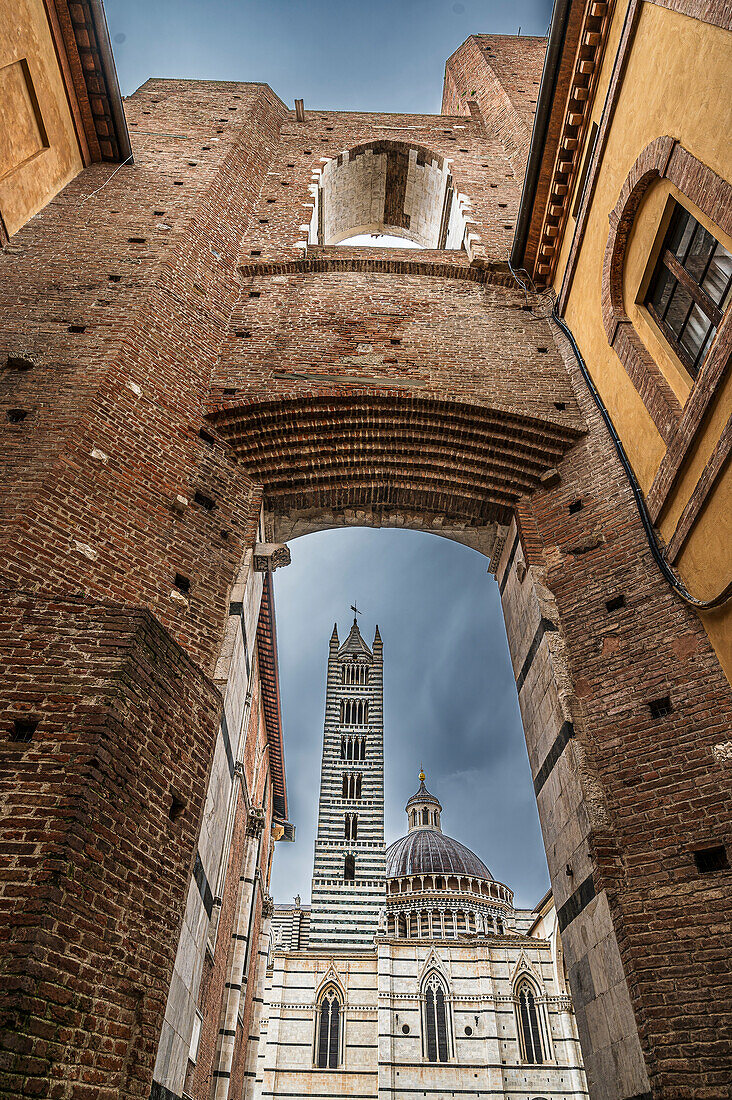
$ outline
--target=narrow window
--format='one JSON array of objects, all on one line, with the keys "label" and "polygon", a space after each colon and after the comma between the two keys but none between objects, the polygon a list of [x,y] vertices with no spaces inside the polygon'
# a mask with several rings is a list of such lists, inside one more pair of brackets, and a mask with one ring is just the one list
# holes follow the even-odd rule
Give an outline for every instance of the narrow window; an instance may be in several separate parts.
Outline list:
[{"label": "narrow window", "polygon": [[429,825],[429,811],[426,809],[422,809],[422,825]]},{"label": "narrow window", "polygon": [[538,1012],[533,990],[528,981],[524,981],[517,990],[518,1018],[522,1053],[524,1062],[528,1064],[542,1064],[545,1060],[542,1046]]},{"label": "narrow window", "polygon": [[676,203],[644,301],[645,306],[693,378],[697,375],[710,347],[730,298],[732,287],[732,256],[684,207]]},{"label": "narrow window", "polygon": [[342,798],[344,799],[348,798],[348,777],[347,773],[343,773],[342,780]]},{"label": "narrow window", "polygon": [[447,1062],[449,1055],[448,1030],[447,1023],[447,1001],[444,984],[434,971],[428,978],[424,986],[425,1042],[425,1052],[428,1062]]},{"label": "narrow window", "polygon": [[351,854],[346,854],[344,861],[344,882],[355,882],[355,857]]},{"label": "narrow window", "polygon": [[345,738],[341,738],[341,744],[340,757],[343,761],[346,757],[346,743]]},{"label": "narrow window", "polygon": [[357,840],[358,834],[358,815],[354,813],[351,817],[350,830],[351,828],[351,835],[350,839]]},{"label": "narrow window", "polygon": [[360,801],[361,795],[361,786],[362,778],[359,773],[355,778],[355,798]]},{"label": "narrow window", "polygon": [[328,987],[321,996],[318,1017],[317,1058],[317,1067],[324,1069],[336,1069],[339,1063],[340,1041],[340,1003],[337,991],[334,987]]}]

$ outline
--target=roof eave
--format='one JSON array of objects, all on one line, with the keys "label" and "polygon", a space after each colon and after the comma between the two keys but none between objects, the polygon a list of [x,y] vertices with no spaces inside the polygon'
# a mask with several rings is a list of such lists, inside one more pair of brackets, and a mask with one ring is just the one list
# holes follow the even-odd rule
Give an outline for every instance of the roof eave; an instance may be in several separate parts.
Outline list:
[{"label": "roof eave", "polygon": [[534,121],[527,165],[517,219],[510,260],[512,267],[523,268],[527,242],[534,211],[537,190],[545,155],[549,126],[555,103],[555,94],[565,43],[567,27],[572,0],[555,0],[547,48]]}]

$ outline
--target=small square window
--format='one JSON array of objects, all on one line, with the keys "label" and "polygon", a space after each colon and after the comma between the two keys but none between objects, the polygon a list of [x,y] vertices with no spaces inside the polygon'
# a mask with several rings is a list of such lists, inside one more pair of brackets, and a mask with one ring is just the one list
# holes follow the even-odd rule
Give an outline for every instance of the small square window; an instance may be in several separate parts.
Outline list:
[{"label": "small square window", "polygon": [[693,852],[694,861],[698,871],[701,873],[708,873],[728,869],[730,865],[724,845],[718,845]]},{"label": "small square window", "polygon": [[658,699],[650,701],[648,704],[652,719],[659,719],[672,713],[672,706],[669,696],[665,696]]},{"label": "small square window", "polygon": [[19,743],[29,743],[32,739],[35,732],[39,724],[39,720],[30,718],[23,718],[14,720],[10,735],[10,740]]},{"label": "small square window", "polygon": [[662,242],[660,253],[644,299],[644,305],[692,377],[696,378],[712,343],[732,294],[732,256],[681,204],[675,203],[669,225]]}]

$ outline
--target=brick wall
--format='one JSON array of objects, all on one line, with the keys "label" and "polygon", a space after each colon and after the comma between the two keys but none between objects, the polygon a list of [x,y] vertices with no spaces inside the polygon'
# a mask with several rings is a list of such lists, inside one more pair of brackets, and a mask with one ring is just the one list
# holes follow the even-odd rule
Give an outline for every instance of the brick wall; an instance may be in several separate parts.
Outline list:
[{"label": "brick wall", "polygon": [[[492,40],[495,63],[488,69],[485,40],[472,39],[448,62],[446,116],[309,113],[301,124],[265,85],[151,80],[128,101],[135,167],[88,169],[20,232],[0,257],[0,340],[10,363],[0,381],[4,426],[0,436],[2,576],[13,613],[2,623],[13,688],[1,696],[6,733],[17,710],[43,712],[37,738],[23,749],[5,740],[10,877],[5,889],[9,966],[23,976],[6,989],[11,1034],[36,1037],[11,1041],[9,1094],[147,1096],[218,722],[218,701],[206,676],[226,664],[232,635],[228,604],[255,536],[263,487],[268,526],[313,529],[323,516],[354,523],[360,511],[435,531],[443,523],[503,531],[517,514],[525,559],[506,542],[507,625],[535,776],[547,773],[539,804],[588,1060],[598,1096],[625,1097],[646,1089],[665,1098],[719,1090],[720,1046],[729,1011],[726,928],[714,918],[728,899],[729,872],[703,876],[696,869],[691,848],[730,841],[724,743],[732,722],[730,692],[695,614],[677,602],[655,572],[616,459],[539,304],[514,285],[504,262],[513,233],[532,97],[542,50],[537,40]],[[450,159],[455,186],[467,198],[475,241],[470,266],[448,254],[402,257],[304,250],[315,168],[342,149],[376,140],[409,141]],[[192,810],[181,819],[182,843],[170,846],[164,796],[177,783]],[[46,731],[80,744],[62,773],[45,747]],[[170,758],[143,772],[138,744],[162,738]],[[95,834],[110,802],[121,844],[100,846]],[[91,1018],[101,1005],[118,1031],[92,1044]],[[601,1029],[608,1002],[616,1014],[613,1043]],[[525,607],[511,601],[526,582],[538,593]],[[671,713],[652,718],[650,703],[669,696]],[[612,616],[605,603],[622,592],[627,608]],[[92,766],[91,742],[113,746]],[[39,854],[52,860],[46,882]]]},{"label": "brick wall", "polygon": [[[93,1098],[147,1096],[200,821],[221,696],[149,613],[118,605],[18,594],[3,599],[0,716],[3,732],[0,742],[2,964],[0,1010],[3,1058],[2,1085],[6,1095]],[[17,720],[38,722],[29,742],[12,739]]]}]

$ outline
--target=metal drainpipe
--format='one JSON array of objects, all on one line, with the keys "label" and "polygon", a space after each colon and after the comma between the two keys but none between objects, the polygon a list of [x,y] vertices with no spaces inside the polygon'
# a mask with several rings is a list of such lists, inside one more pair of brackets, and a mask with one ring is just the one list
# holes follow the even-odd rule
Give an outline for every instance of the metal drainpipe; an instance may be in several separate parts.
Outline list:
[{"label": "metal drainpipe", "polygon": [[217,1065],[213,1074],[213,1100],[228,1100],[230,1080],[234,1057],[238,1017],[243,992],[250,920],[255,898],[256,872],[264,823],[264,812],[256,808],[249,816],[246,828],[246,839],[236,914],[232,934],[232,951],[219,1036]]},{"label": "metal drainpipe", "polygon": [[253,1100],[255,1091],[261,1022],[264,997],[272,916],[274,912],[274,902],[268,894],[264,896],[262,911],[262,918],[256,969],[257,978],[252,1010],[252,1018],[247,1045],[244,1096],[247,1100]]}]

